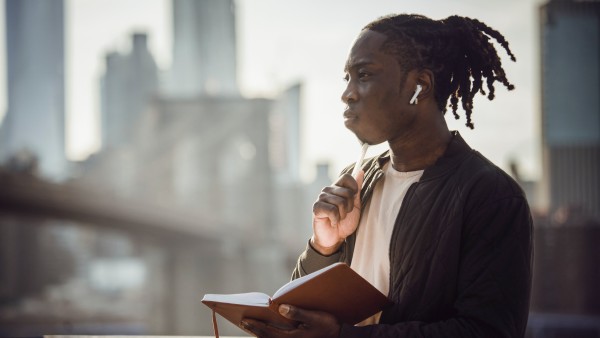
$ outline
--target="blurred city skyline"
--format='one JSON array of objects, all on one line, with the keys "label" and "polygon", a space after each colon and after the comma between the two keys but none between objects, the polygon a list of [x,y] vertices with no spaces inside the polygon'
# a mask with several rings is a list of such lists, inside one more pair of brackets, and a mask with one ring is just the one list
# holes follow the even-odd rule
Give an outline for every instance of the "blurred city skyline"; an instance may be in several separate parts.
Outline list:
[{"label": "blurred city skyline", "polygon": [[[421,3],[402,1],[341,2],[255,0],[251,2],[237,0],[236,4],[238,45],[238,84],[245,97],[272,97],[283,88],[297,81],[303,81],[301,129],[301,175],[307,181],[313,177],[315,163],[330,161],[333,176],[344,166],[354,160],[359,147],[353,135],[344,128],[341,117],[343,106],[339,98],[344,85],[342,69],[349,47],[362,26],[379,16],[394,12],[409,12],[422,14],[439,19],[455,14],[477,18],[504,34],[517,58],[517,63],[512,63],[500,53],[509,78],[518,88],[512,92],[499,88],[495,101],[489,102],[483,96],[475,100],[474,131],[467,130],[463,119],[456,121],[449,115],[447,119],[451,128],[459,130],[471,145],[500,166],[508,170],[510,160],[519,162],[523,176],[536,179],[540,176],[539,125],[539,55],[537,19],[539,0],[490,1],[483,3],[471,0],[454,1],[450,3],[438,0]],[[67,0],[65,4],[66,140],[66,156],[72,160],[82,160],[100,148],[99,80],[105,69],[105,54],[115,51],[121,52],[130,50],[131,33],[146,32],[149,37],[149,47],[161,71],[165,72],[171,67],[172,33],[172,15],[171,2],[167,0],[129,0],[125,1],[93,0]],[[0,120],[6,112],[6,83],[4,79],[0,85]],[[6,70],[5,53],[1,53],[0,74],[5,79]],[[496,142],[509,129],[511,138]],[[369,151],[371,156],[384,149],[383,145]],[[4,23],[1,36],[5,40]]]},{"label": "blurred city skyline", "polygon": [[[210,310],[200,303],[201,294],[258,291],[270,293],[284,283],[311,234],[311,205],[323,186],[329,185],[341,168],[356,159],[358,142],[342,123],[343,66],[349,46],[364,24],[390,12],[421,13],[438,20],[456,14],[479,19],[504,34],[519,62],[511,63],[498,46],[509,80],[518,88],[510,93],[499,85],[492,103],[482,96],[475,100],[474,132],[448,114],[449,128],[459,130],[470,145],[511,174],[525,191],[532,210],[536,247],[528,337],[554,337],[558,331],[570,336],[600,333],[597,259],[600,230],[600,102],[598,98],[600,0],[550,0],[540,8],[540,0],[445,1],[359,1],[192,0],[0,0],[0,15],[8,24],[0,26],[0,45],[7,38],[9,47],[0,52],[0,77],[5,78],[8,58],[8,83],[0,82],[0,191],[0,336],[32,336],[49,333],[146,334],[211,334]],[[221,326],[223,335],[236,334],[240,328]],[[368,151],[374,156],[384,145]]]}]

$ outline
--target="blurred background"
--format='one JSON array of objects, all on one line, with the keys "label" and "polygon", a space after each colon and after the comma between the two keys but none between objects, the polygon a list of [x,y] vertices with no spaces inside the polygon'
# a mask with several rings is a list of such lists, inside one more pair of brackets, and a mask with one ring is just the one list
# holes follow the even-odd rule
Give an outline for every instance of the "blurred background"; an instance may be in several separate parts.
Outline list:
[{"label": "blurred background", "polygon": [[[359,154],[359,144],[342,122],[343,67],[351,42],[365,24],[387,13],[420,13],[437,20],[455,14],[477,18],[503,33],[518,59],[514,64],[501,53],[509,80],[517,86],[511,93],[499,87],[494,102],[476,98],[473,131],[448,115],[449,127],[460,131],[469,144],[512,175],[526,191],[535,219],[534,279],[528,337],[600,337],[600,0],[391,1],[247,0],[4,0],[0,9],[0,78],[0,133],[0,336],[33,336],[45,334],[129,334],[212,335],[211,312],[199,302],[204,294],[260,291],[270,294],[289,280],[295,261],[311,234],[311,206],[321,188],[331,183],[339,172]],[[239,335],[242,331],[220,320],[222,334]],[[385,145],[370,148],[369,156],[385,150]]]}]

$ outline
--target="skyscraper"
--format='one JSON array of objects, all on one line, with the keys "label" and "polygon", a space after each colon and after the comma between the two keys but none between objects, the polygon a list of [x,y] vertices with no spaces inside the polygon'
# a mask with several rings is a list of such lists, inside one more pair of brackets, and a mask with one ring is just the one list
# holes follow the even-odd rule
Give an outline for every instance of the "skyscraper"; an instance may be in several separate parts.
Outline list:
[{"label": "skyscraper", "polygon": [[237,80],[235,18],[234,0],[173,0],[173,38],[174,50],[172,71],[168,90],[170,95],[178,97],[187,97],[201,95],[224,95],[229,96],[238,94]]},{"label": "skyscraper", "polygon": [[65,138],[64,50],[64,11],[63,0],[38,1],[34,0],[6,0],[6,19],[7,71],[8,110],[2,127],[3,133],[2,147],[3,161],[8,157],[23,152],[29,152],[37,156],[41,174],[46,177],[58,179],[66,175]]},{"label": "skyscraper", "polygon": [[600,1],[553,0],[541,7],[542,114],[542,133],[544,176],[544,188],[550,210],[558,208],[575,208],[595,217],[600,217]]},{"label": "skyscraper", "polygon": [[135,126],[144,110],[158,90],[158,69],[153,57],[148,49],[146,33],[133,33],[132,38],[132,44],[131,51],[127,54],[122,54],[115,52],[109,53],[106,57],[106,72],[101,81],[102,140],[102,145],[104,149],[117,147],[132,142]]},{"label": "skyscraper", "polygon": [[271,163],[277,182],[281,184],[296,183],[300,181],[300,119],[301,95],[302,87],[301,83],[296,83],[280,94],[275,103],[269,117],[270,131],[269,150]]}]

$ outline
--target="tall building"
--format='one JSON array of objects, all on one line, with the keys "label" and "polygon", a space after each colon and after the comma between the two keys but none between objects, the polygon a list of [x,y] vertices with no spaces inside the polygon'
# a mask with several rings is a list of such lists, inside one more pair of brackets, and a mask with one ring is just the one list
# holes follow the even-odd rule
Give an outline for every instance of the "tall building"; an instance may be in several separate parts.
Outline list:
[{"label": "tall building", "polygon": [[550,212],[559,208],[575,209],[594,217],[600,217],[600,13],[600,1],[589,1],[555,0],[541,6],[541,30],[542,104],[542,134],[544,177],[544,190]]},{"label": "tall building", "polygon": [[173,0],[173,44],[174,49],[172,71],[168,88],[169,94],[176,97],[186,97],[202,95],[222,95],[229,96],[238,94],[236,56],[235,9],[233,0]]},{"label": "tall building", "polygon": [[102,143],[102,149],[114,148],[131,143],[134,137],[133,132],[135,124],[139,122],[140,116],[152,98],[158,92],[158,71],[155,61],[148,48],[147,41],[147,35],[142,33],[134,33],[132,37],[132,44],[131,51],[125,55],[115,52],[109,53],[106,57],[106,71],[101,81]]},{"label": "tall building", "polygon": [[8,109],[2,128],[2,162],[23,152],[34,154],[38,159],[40,174],[49,178],[58,179],[66,176],[67,163],[65,153],[65,102],[64,69],[64,9],[63,0],[38,1],[34,0],[6,0],[6,5],[7,89]]},{"label": "tall building", "polygon": [[296,83],[280,94],[275,103],[269,117],[270,133],[269,148],[271,163],[277,182],[281,184],[296,183],[300,181],[300,160],[301,154],[300,143],[301,93],[302,87],[301,83]]},{"label": "tall building", "polygon": [[600,293],[597,286],[600,282],[600,272],[597,268],[598,244],[600,237],[600,19],[600,0],[551,0],[540,7],[541,60],[543,174],[543,191],[541,195],[548,208],[548,213],[535,214],[533,279],[529,322],[529,336],[568,337],[598,336],[600,327]]},{"label": "tall building", "polygon": [[[198,223],[197,227],[209,231],[212,226],[228,236],[223,242],[208,241],[194,249],[201,253],[202,259],[190,258],[186,252],[181,257],[190,264],[177,265],[169,257],[169,274],[183,277],[174,283],[181,292],[170,294],[173,309],[168,311],[173,317],[164,320],[173,324],[169,332],[180,334],[207,332],[211,326],[209,316],[202,315],[206,308],[188,295],[210,291],[247,289],[261,291],[273,290],[288,278],[298,253],[303,249],[310,234],[310,211],[314,193],[306,200],[306,187],[300,180],[299,170],[300,150],[301,84],[294,84],[273,98],[244,98],[238,93],[236,81],[235,18],[233,0],[173,0],[174,24],[173,62],[166,88],[160,88],[155,96],[150,95],[156,70],[143,40],[138,36],[131,55],[112,53],[107,56],[106,74],[102,80],[103,150],[85,161],[77,183],[124,198],[144,201],[178,213],[182,210],[191,210],[210,219],[206,224]],[[146,55],[146,66],[135,65],[133,55]],[[244,267],[251,267],[253,272],[249,278],[238,278]],[[221,332],[236,334],[237,327],[221,327]],[[188,270],[191,265],[200,272],[195,276]],[[133,77],[132,68],[141,71]]]}]

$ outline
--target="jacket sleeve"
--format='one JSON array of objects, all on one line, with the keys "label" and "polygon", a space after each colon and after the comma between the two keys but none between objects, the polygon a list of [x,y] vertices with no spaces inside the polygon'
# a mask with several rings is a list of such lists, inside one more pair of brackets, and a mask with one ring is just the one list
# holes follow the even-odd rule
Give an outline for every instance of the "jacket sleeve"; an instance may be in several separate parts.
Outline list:
[{"label": "jacket sleeve", "polygon": [[503,198],[483,205],[479,205],[475,212],[467,213],[460,245],[460,258],[456,299],[453,305],[453,315],[438,322],[408,321],[388,325],[382,324],[360,327],[346,325],[342,327],[340,338],[363,337],[405,337],[409,338],[442,337],[523,337],[528,317],[531,276],[532,242],[532,222],[528,205],[522,194]]},{"label": "jacket sleeve", "polygon": [[[297,263],[293,271],[291,279],[293,280],[335,263],[348,260],[346,254],[348,251],[348,243],[345,241],[337,252],[329,256],[324,256],[317,252],[310,244],[310,240],[309,239],[306,249],[302,252],[297,261]],[[354,167],[354,163],[343,169],[340,175],[351,172]]]},{"label": "jacket sleeve", "polygon": [[309,241],[305,250],[299,257],[295,268],[292,275],[292,280],[303,276],[335,263],[341,261],[342,258],[346,249],[346,243],[343,243],[339,250],[334,254],[327,256],[323,256],[312,247]]}]

